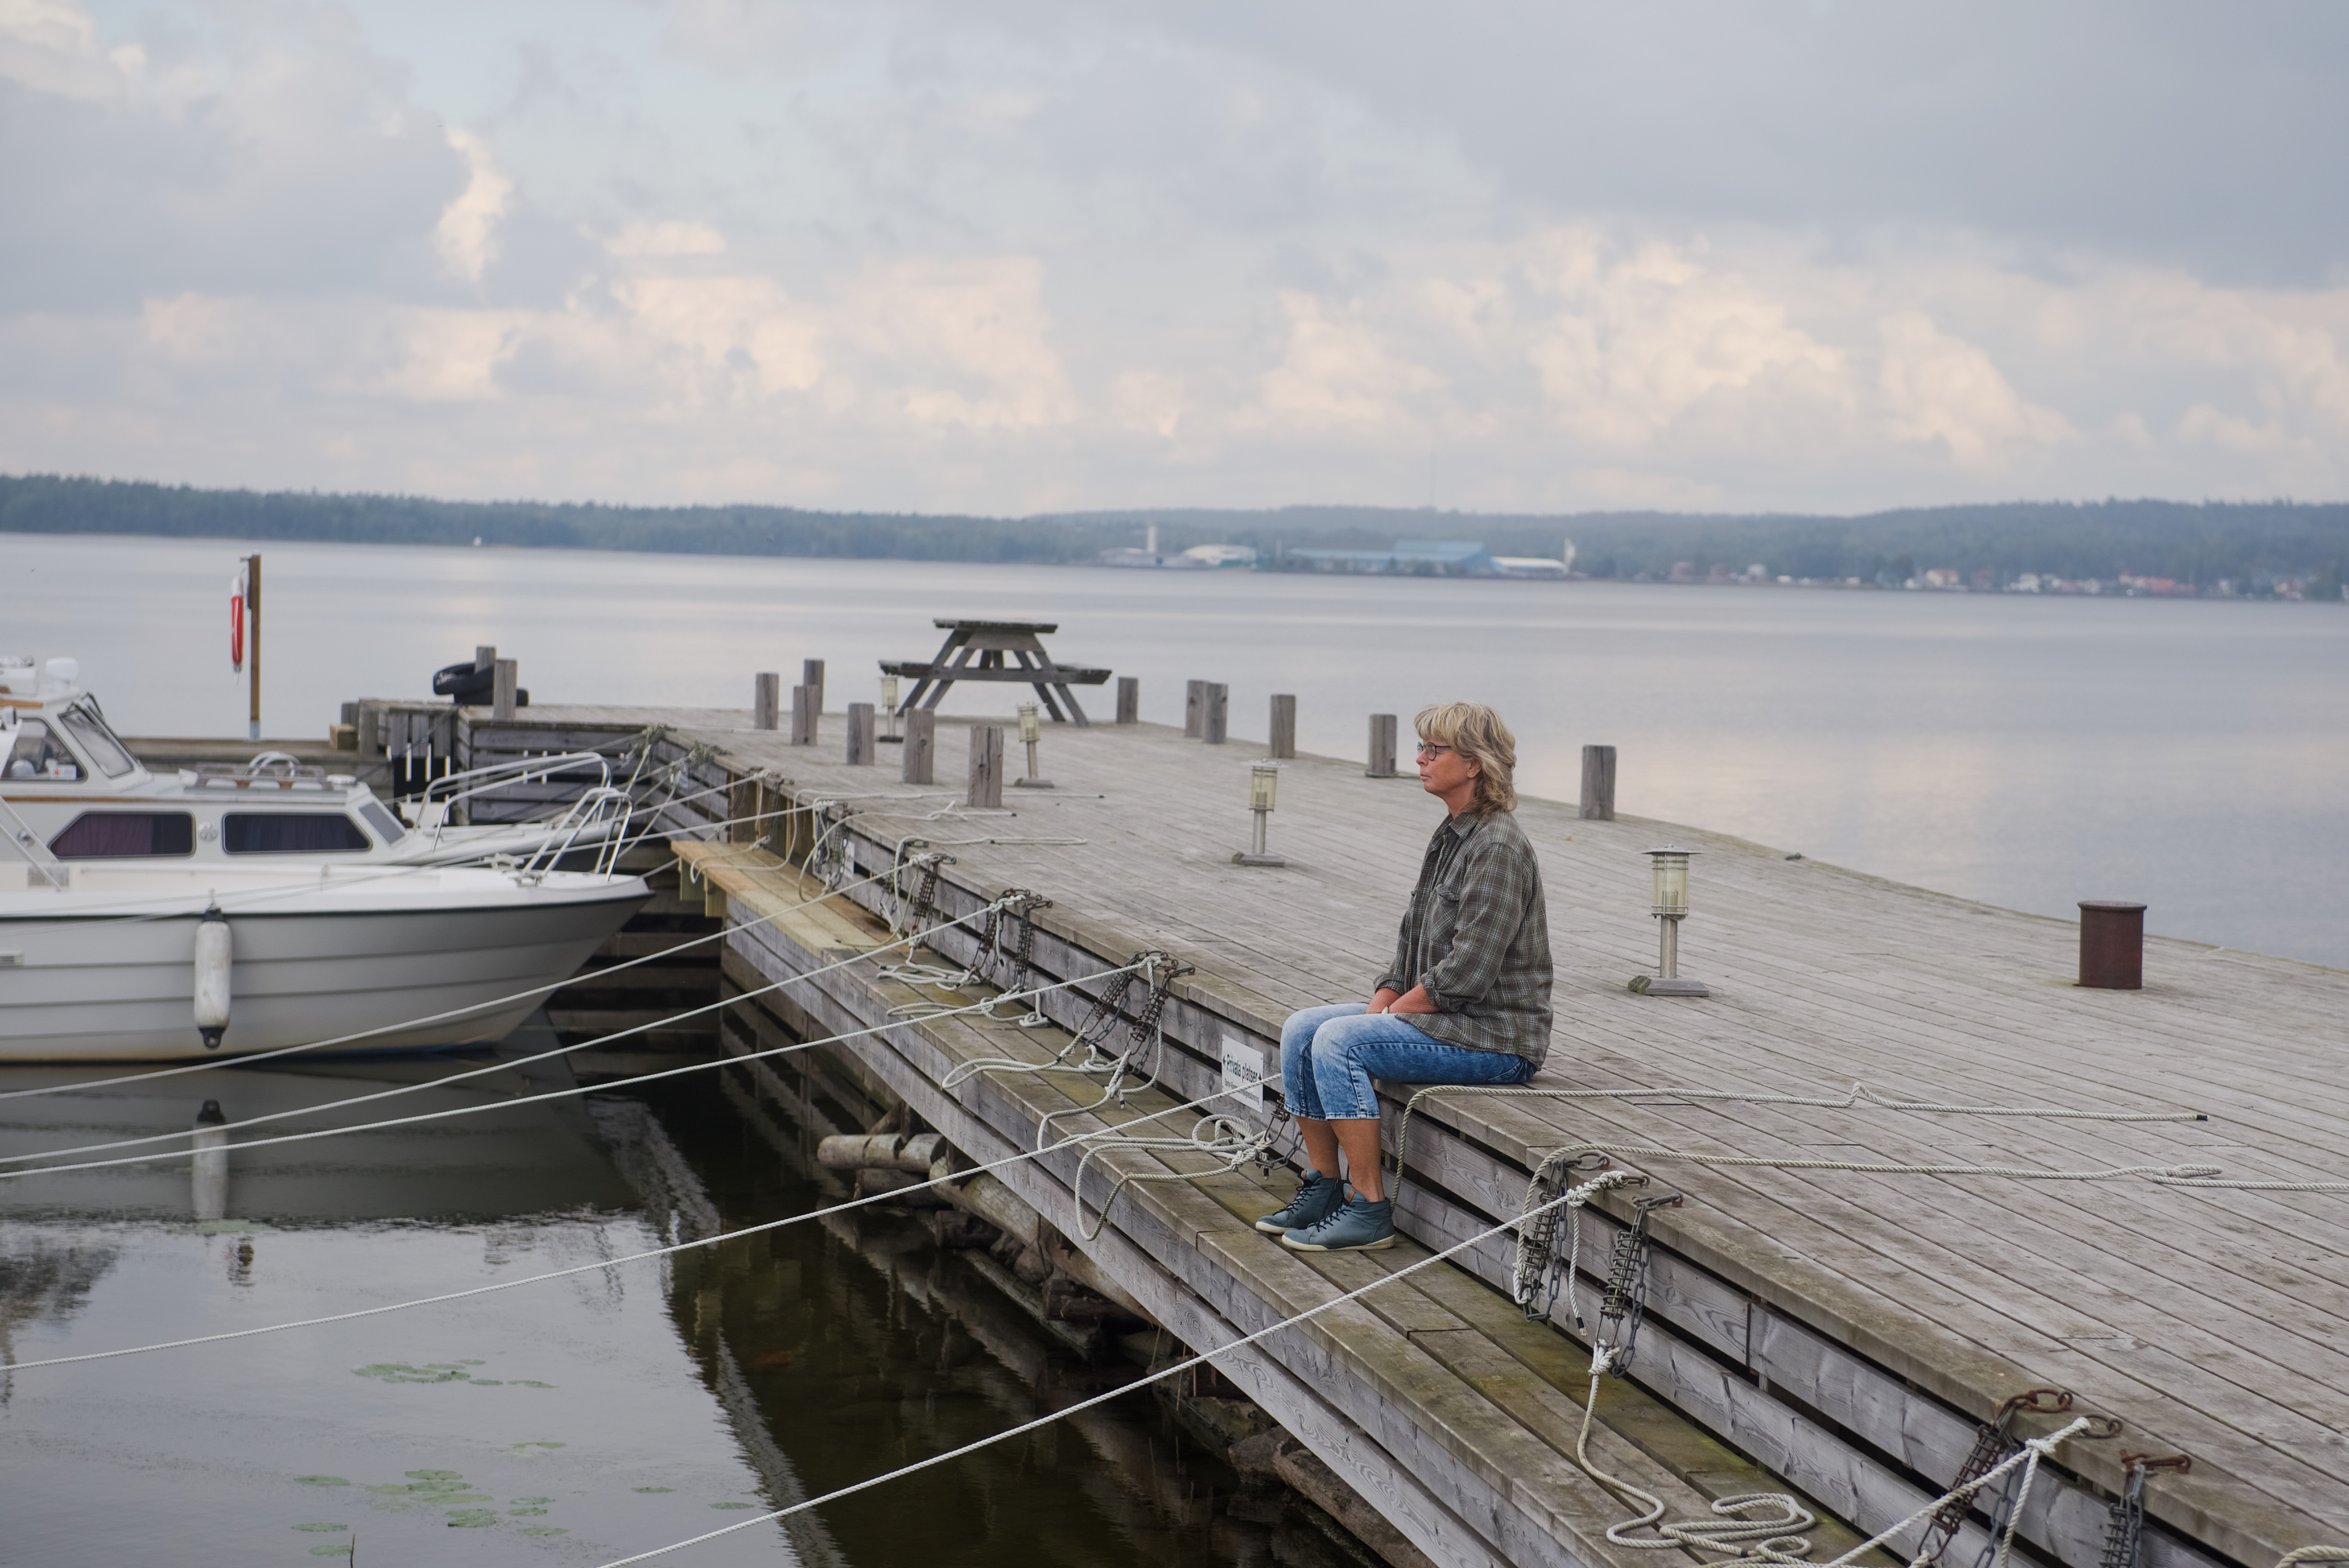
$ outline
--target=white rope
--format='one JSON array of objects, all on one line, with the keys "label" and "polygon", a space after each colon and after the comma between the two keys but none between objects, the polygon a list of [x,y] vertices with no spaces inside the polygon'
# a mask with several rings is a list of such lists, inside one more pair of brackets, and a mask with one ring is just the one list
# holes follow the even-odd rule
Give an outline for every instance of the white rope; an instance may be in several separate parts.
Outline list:
[{"label": "white rope", "polygon": [[[659,952],[577,974],[561,980],[466,1006],[337,1037],[266,1051],[203,1060],[173,1068],[98,1079],[0,1093],[0,1099],[109,1088],[118,1085],[215,1069],[231,1066],[245,1066],[292,1055],[330,1048],[388,1034],[428,1026],[501,1006],[582,983],[583,976],[593,978],[611,975],[724,938],[736,932],[750,930],[823,902],[846,889],[835,889],[799,903],[753,919],[721,925],[718,930],[677,944]],[[43,1157],[36,1154],[0,1157],[0,1164]],[[111,1145],[92,1145],[86,1148],[120,1147],[153,1140],[137,1140]],[[45,1151],[50,1155],[85,1151],[81,1149]],[[190,1135],[191,1130],[157,1136],[162,1138]],[[880,881],[879,874],[865,881]],[[585,1042],[589,1045],[603,1043],[599,1040]],[[425,1084],[413,1087],[429,1088],[434,1085]]]},{"label": "white rope", "polygon": [[0,1375],[224,1342],[291,1330],[325,1326],[471,1298],[708,1247],[872,1205],[897,1204],[909,1193],[957,1183],[1094,1139],[1118,1136],[1124,1129],[1246,1090],[1243,1085],[1122,1123],[1071,1136],[1048,1148],[1023,1151],[953,1173],[823,1208],[702,1238],[453,1292],[330,1315],[181,1339],[32,1361],[0,1364]]},{"label": "white rope", "polygon": [[[228,1146],[233,1152],[393,1128],[508,1109],[591,1093],[608,1092],[693,1072],[782,1055],[878,1034],[899,1026],[892,1022],[803,1043],[690,1063],[679,1067],[596,1084],[514,1097],[372,1122],[252,1140]],[[0,1171],[0,1181],[192,1157],[198,1150],[157,1150],[142,1156]],[[1118,969],[1034,988],[1028,995],[1038,995],[1116,975]],[[694,1010],[702,1013],[760,995],[796,982],[794,977]],[[999,997],[958,1010],[961,1014],[979,1012]]]},{"label": "white rope", "polygon": [[[870,950],[787,977],[758,991],[746,992],[628,1028],[518,1057],[502,1058],[481,1067],[352,1097],[231,1121],[87,1145],[0,1156],[0,1164],[14,1164],[153,1144],[192,1136],[199,1132],[222,1133],[440,1088],[460,1082],[516,1069],[553,1058],[609,1044],[615,1040],[668,1026],[754,995],[761,995],[858,963],[880,949]],[[826,894],[760,919],[730,926],[694,941],[713,940],[808,907],[833,895]],[[0,1171],[0,1179],[34,1172]],[[40,1171],[82,1169],[88,1167],[43,1166]],[[947,922],[920,935],[930,935],[956,923]],[[615,965],[610,969],[589,972],[597,976],[624,966]],[[367,1124],[342,1130],[365,1130]]]},{"label": "white rope", "polygon": [[[1322,1303],[1123,1385],[1010,1429],[780,1510],[750,1517],[710,1532],[605,1564],[603,1568],[625,1568],[746,1529],[803,1512],[1032,1432],[1059,1420],[1119,1398],[1142,1387],[1170,1378],[1291,1328],[1449,1258],[1535,1216],[1529,1213],[1498,1224]],[[1568,1202],[1570,1192],[1543,1208]]]},{"label": "white rope", "polygon": [[2271,1191],[2349,1193],[2349,1181],[2276,1181],[2216,1179],[2223,1168],[2205,1165],[2133,1165],[2083,1171],[2061,1171],[2002,1165],[1906,1163],[1889,1161],[1853,1161],[1728,1155],[1643,1145],[1588,1141],[1574,1147],[1619,1155],[1685,1161],[1709,1166],[1904,1175],[1974,1176],[2040,1181],[2098,1181],[2134,1177],[2180,1190],[2210,1189]]},{"label": "white rope", "polygon": [[1997,1106],[1897,1099],[1883,1095],[1857,1080],[1844,1096],[1776,1094],[1676,1087],[1651,1087],[1589,1089],[1534,1088],[1518,1086],[1437,1085],[1421,1090],[1413,1099],[1435,1092],[1537,1098],[1568,1100],[1662,1098],[1694,1103],[1719,1102],[1843,1109],[1864,1106],[1918,1113],[2086,1120],[2123,1123],[2193,1122],[2208,1120],[2207,1113],[2190,1110],[2166,1112],[2115,1112],[2060,1108]]}]

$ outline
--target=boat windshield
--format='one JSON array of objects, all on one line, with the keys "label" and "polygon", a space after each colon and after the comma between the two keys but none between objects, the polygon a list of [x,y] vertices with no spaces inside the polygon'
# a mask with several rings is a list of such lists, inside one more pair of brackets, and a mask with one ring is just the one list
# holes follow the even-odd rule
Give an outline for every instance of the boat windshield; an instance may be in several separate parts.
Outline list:
[{"label": "boat windshield", "polygon": [[85,704],[77,704],[65,709],[58,717],[67,730],[83,746],[101,772],[109,778],[118,778],[136,770],[136,761],[93,709]]},{"label": "boat windshield", "polygon": [[76,780],[82,777],[80,763],[40,719],[23,719],[15,728],[13,743],[0,767],[0,774],[11,780],[34,779]]}]

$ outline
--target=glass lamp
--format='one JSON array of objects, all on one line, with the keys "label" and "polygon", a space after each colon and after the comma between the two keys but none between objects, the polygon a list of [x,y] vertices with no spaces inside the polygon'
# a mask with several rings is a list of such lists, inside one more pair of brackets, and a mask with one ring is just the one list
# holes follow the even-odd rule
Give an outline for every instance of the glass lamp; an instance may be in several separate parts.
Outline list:
[{"label": "glass lamp", "polygon": [[1710,994],[1702,983],[1677,975],[1678,926],[1688,913],[1688,882],[1691,856],[1698,851],[1668,845],[1646,851],[1651,859],[1651,913],[1659,924],[1659,974],[1644,986],[1644,995],[1702,996]]},{"label": "glass lamp", "polygon": [[1050,780],[1040,777],[1038,770],[1038,748],[1042,734],[1038,705],[1032,702],[1019,704],[1017,709],[1019,736],[1026,748],[1027,777],[1014,781],[1016,786],[1033,789],[1049,789],[1053,787]]},{"label": "glass lamp", "polygon": [[1249,806],[1253,818],[1251,849],[1233,856],[1234,863],[1256,866],[1285,866],[1285,859],[1269,855],[1267,843],[1268,818],[1275,807],[1279,769],[1276,763],[1261,762],[1250,765]]},{"label": "glass lamp", "polygon": [[881,694],[881,708],[887,719],[887,733],[879,738],[895,743],[900,738],[897,733],[897,707],[899,699],[899,680],[895,673],[885,673],[880,677]]}]

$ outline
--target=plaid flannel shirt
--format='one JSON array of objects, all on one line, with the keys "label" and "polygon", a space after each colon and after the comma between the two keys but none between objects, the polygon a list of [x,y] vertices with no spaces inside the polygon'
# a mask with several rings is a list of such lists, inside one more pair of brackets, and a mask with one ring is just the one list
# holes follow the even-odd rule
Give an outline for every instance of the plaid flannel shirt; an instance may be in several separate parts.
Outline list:
[{"label": "plaid flannel shirt", "polygon": [[1553,975],[1544,896],[1537,856],[1510,812],[1481,816],[1466,813],[1446,819],[1431,838],[1418,882],[1401,924],[1394,960],[1375,986],[1402,993],[1422,985],[1438,1010],[1433,1014],[1397,1014],[1436,1040],[1467,1048],[1516,1054],[1540,1065],[1550,1041]]}]

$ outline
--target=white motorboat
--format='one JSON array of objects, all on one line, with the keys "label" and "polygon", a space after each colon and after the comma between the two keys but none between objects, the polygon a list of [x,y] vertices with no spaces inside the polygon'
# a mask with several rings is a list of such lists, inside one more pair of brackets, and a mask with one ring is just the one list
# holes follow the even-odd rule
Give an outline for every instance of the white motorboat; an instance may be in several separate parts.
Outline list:
[{"label": "white motorboat", "polygon": [[[566,979],[651,896],[643,880],[611,870],[627,810],[623,792],[600,789],[549,822],[485,827],[452,826],[450,801],[512,779],[505,773],[444,790],[428,826],[411,827],[357,780],[264,756],[249,766],[152,773],[116,738],[71,661],[0,660],[0,829],[16,855],[0,854],[0,1061],[149,1060],[254,1052],[330,1040],[371,1052],[495,1043],[542,1003],[536,990]],[[563,853],[602,843],[595,870],[556,870]]]}]

